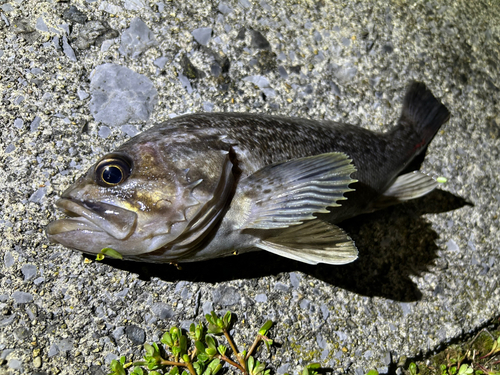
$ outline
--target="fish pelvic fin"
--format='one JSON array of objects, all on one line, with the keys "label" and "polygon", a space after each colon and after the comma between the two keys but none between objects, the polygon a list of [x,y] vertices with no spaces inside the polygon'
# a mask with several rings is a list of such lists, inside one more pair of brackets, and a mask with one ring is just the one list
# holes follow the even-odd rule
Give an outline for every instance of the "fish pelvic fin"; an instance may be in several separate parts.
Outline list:
[{"label": "fish pelvic fin", "polygon": [[333,152],[277,163],[266,166],[241,181],[242,187],[241,195],[234,200],[246,201],[245,219],[239,229],[278,229],[301,224],[305,221],[316,219],[315,213],[329,213],[328,207],[335,207],[340,206],[339,201],[347,199],[342,194],[355,190],[348,186],[357,181],[349,176],[356,171],[351,159],[346,154]]},{"label": "fish pelvic fin", "polygon": [[409,200],[421,197],[427,194],[436,188],[438,184],[434,179],[427,175],[418,171],[414,171],[409,173],[398,176],[394,182],[377,200],[372,203],[369,211],[371,211],[383,208]]},{"label": "fish pelvic fin", "polygon": [[358,258],[358,251],[352,239],[339,227],[317,220],[313,220],[300,225],[284,229],[276,236],[259,241],[255,246],[259,248],[281,256],[305,263],[314,265],[319,263],[323,263],[333,265],[340,265],[352,262]]},{"label": "fish pelvic fin", "polygon": [[405,127],[409,126],[414,131],[418,133],[418,140],[413,149],[411,154],[417,154],[427,146],[442,125],[448,121],[450,117],[450,113],[446,107],[437,99],[434,96],[424,83],[418,82],[412,82],[408,89],[404,98],[402,113],[398,123]]}]

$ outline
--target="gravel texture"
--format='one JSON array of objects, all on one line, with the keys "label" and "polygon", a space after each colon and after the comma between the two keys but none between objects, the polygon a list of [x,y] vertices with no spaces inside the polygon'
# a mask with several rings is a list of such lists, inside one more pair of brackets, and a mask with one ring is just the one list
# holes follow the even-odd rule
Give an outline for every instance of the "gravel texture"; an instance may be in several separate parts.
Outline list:
[{"label": "gravel texture", "polygon": [[[106,374],[110,360],[125,354],[129,359],[140,359],[142,343],[154,341],[173,323],[186,327],[213,309],[220,313],[230,308],[238,317],[233,334],[240,347],[251,342],[256,331],[267,318],[276,322],[271,335],[281,346],[259,354],[278,374],[297,373],[305,363],[317,362],[334,373],[362,374],[372,368],[393,373],[412,358],[427,355],[449,341],[480,328],[500,313],[500,230],[499,226],[500,52],[500,3],[496,1],[436,0],[423,1],[226,1],[222,2],[119,0],[34,1],[13,0],[0,4],[0,244],[0,374]],[[47,242],[43,231],[48,222],[60,216],[53,204],[59,194],[100,157],[136,133],[170,116],[199,111],[239,111],[337,120],[384,132],[398,118],[403,94],[410,80],[424,81],[448,107],[453,116],[432,142],[422,169],[433,176],[447,177],[447,183],[425,198],[346,222],[344,226],[359,247],[360,259],[345,267],[307,266],[262,252],[232,258],[176,267],[85,259],[81,254]],[[98,82],[113,72],[126,77],[117,83]]]}]

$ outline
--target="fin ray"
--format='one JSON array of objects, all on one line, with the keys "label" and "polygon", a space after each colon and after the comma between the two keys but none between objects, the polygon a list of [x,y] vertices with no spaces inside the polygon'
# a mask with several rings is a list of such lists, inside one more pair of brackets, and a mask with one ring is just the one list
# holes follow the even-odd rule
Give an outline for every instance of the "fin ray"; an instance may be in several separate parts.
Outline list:
[{"label": "fin ray", "polygon": [[398,176],[394,182],[383,194],[379,199],[372,204],[372,209],[379,209],[405,201],[421,197],[427,194],[436,188],[438,184],[433,178],[419,171],[414,171],[412,172]]},{"label": "fin ray", "polygon": [[356,170],[350,158],[343,153],[334,152],[268,165],[241,181],[243,188],[242,199],[249,200],[247,217],[240,229],[276,229],[302,224],[303,221],[315,219],[314,213],[329,213],[328,207],[335,207],[340,206],[339,201],[347,199],[342,194],[355,190],[348,186],[357,181],[350,177]]},{"label": "fin ray", "polygon": [[358,253],[356,246],[350,237],[339,227],[318,220],[314,220],[294,227],[284,229],[277,236],[264,239],[255,245],[259,248],[271,252],[275,254],[308,264],[314,264],[323,263],[333,265],[340,265],[349,263],[357,259]]},{"label": "fin ray", "polygon": [[450,113],[446,107],[437,99],[434,96],[424,83],[418,82],[412,82],[408,89],[404,98],[402,113],[399,122],[409,124],[421,137],[422,143],[417,146],[421,149],[428,145],[441,126],[448,121],[450,117]]}]

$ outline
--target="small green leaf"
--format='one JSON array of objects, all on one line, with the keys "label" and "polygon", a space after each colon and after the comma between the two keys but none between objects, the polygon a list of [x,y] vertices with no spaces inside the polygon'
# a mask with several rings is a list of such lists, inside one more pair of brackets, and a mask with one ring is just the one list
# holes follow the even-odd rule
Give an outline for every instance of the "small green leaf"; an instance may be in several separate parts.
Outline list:
[{"label": "small green leaf", "polygon": [[498,339],[499,341],[500,337],[495,341],[494,340],[493,345],[491,351],[490,350],[491,354],[492,354],[496,352],[498,348],[499,344]]},{"label": "small green leaf", "polygon": [[248,371],[251,373],[253,373],[254,364],[254,360],[253,356],[251,356],[248,358],[247,365]]},{"label": "small green leaf", "polygon": [[218,348],[219,355],[220,353],[223,356],[225,356],[226,350],[227,352],[227,347],[223,345],[219,345]]},{"label": "small green leaf", "polygon": [[[131,375],[144,375],[144,372],[142,368],[140,367],[135,367],[132,372]],[[150,374],[152,374],[151,372]]]},{"label": "small green leaf", "polygon": [[181,334],[181,332],[179,328],[175,326],[173,326],[170,330],[170,332],[172,339],[174,342],[174,344],[178,341]]},{"label": "small green leaf", "polygon": [[206,314],[205,317],[208,322],[208,323],[212,324],[216,324],[215,323],[213,320],[211,315],[210,314]]},{"label": "small green leaf", "polygon": [[373,370],[369,370],[367,374],[368,375],[377,375],[379,374],[377,370],[371,369]]},{"label": "small green leaf", "polygon": [[126,373],[124,369],[123,368],[122,364],[118,361],[114,359],[114,360],[111,361],[110,366],[111,370],[114,371],[110,374],[115,375],[126,375]]},{"label": "small green leaf", "polygon": [[216,315],[215,311],[212,311],[211,314],[212,320],[214,325],[215,323],[217,326],[217,322],[219,318],[217,314]]},{"label": "small green leaf", "polygon": [[206,354],[210,356],[208,357],[212,357],[216,355],[217,354],[217,350],[214,348],[211,347],[206,349]]},{"label": "small green leaf", "polygon": [[169,371],[168,375],[177,375],[179,374],[179,370],[177,366],[175,366]]},{"label": "small green leaf", "polygon": [[254,367],[253,373],[256,375],[260,374],[261,373],[265,370],[265,364],[258,361],[256,361],[256,365]]},{"label": "small green leaf", "polygon": [[212,374],[213,375],[214,375],[218,373],[222,367],[222,364],[219,364],[213,369]]},{"label": "small green leaf", "polygon": [[123,256],[117,251],[111,248],[104,248],[101,250],[101,254],[108,256],[111,258],[118,259],[123,259]]},{"label": "small green leaf", "polygon": [[179,343],[181,354],[183,354],[187,352],[187,337],[183,335],[181,335],[179,339]]},{"label": "small green leaf", "polygon": [[207,354],[203,353],[198,353],[197,356],[198,360],[202,362],[202,363],[206,362],[209,358],[209,356]]},{"label": "small green leaf", "polygon": [[195,341],[195,348],[196,348],[198,353],[205,353],[205,347],[201,341]]},{"label": "small green leaf", "polygon": [[213,337],[211,336],[206,336],[205,341],[208,347],[211,348],[215,349],[216,347],[216,343]]},{"label": "small green leaf", "polygon": [[208,368],[212,369],[211,370],[211,374],[214,375],[219,371],[222,366],[219,359],[215,358],[209,363]]},{"label": "small green leaf", "polygon": [[439,177],[435,180],[439,183],[443,184],[447,182],[447,178],[445,177],[441,177],[443,176]]},{"label": "small green leaf", "polygon": [[222,328],[219,327],[215,325],[209,324],[208,331],[208,333],[213,334],[215,335],[220,334],[223,332]]},{"label": "small green leaf", "polygon": [[409,369],[408,369],[410,373],[410,375],[416,375],[417,373],[417,369],[418,369],[416,364],[413,362],[411,362],[409,366]]},{"label": "small green leaf", "polygon": [[203,331],[204,329],[201,323],[199,323],[195,330],[195,339],[197,340],[201,340],[203,337]]},{"label": "small green leaf", "polygon": [[260,336],[265,336],[270,328],[271,328],[273,322],[270,320],[268,320],[261,328],[258,332]]},{"label": "small green leaf", "polygon": [[102,254],[98,253],[97,255],[96,253],[96,261],[101,261],[106,257]]},{"label": "small green leaf", "polygon": [[153,356],[155,351],[154,347],[149,344],[145,343],[144,346],[144,348],[146,352],[146,356],[152,357]]},{"label": "small green leaf", "polygon": [[459,375],[468,375],[473,373],[473,369],[466,364],[462,364],[458,372]]},{"label": "small green leaf", "polygon": [[162,343],[167,345],[167,346],[171,347],[175,344],[174,343],[172,339],[172,337],[169,332],[165,332],[161,339],[161,341]]},{"label": "small green leaf", "polygon": [[126,357],[125,356],[121,356],[120,358],[120,362],[122,365],[125,364],[126,361]]},{"label": "small green leaf", "polygon": [[273,343],[273,340],[265,338],[263,338],[263,340],[268,350],[269,351],[270,351],[270,347]]},{"label": "small green leaf", "polygon": [[181,348],[178,346],[173,346],[171,349],[173,355],[177,358],[181,353]]},{"label": "small green leaf", "polygon": [[199,362],[195,362],[194,364],[193,362],[193,368],[194,368],[197,375],[201,375],[201,374],[203,370],[203,364]]},{"label": "small green leaf", "polygon": [[223,320],[224,328],[226,329],[228,328],[231,321],[231,312],[229,311],[227,311],[223,318]]},{"label": "small green leaf", "polygon": [[184,354],[182,357],[182,358],[185,363],[189,363],[191,362],[190,358],[188,354]]}]

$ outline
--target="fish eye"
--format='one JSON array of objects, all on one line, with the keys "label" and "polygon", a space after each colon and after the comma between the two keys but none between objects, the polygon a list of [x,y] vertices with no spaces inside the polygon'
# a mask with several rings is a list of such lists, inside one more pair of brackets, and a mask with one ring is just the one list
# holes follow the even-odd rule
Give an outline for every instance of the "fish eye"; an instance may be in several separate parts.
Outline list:
[{"label": "fish eye", "polygon": [[121,155],[110,155],[104,158],[101,162],[100,161],[95,169],[95,179],[97,183],[101,186],[105,187],[109,187],[118,185],[124,182],[129,176],[132,170],[132,165],[131,161],[127,158]]}]

